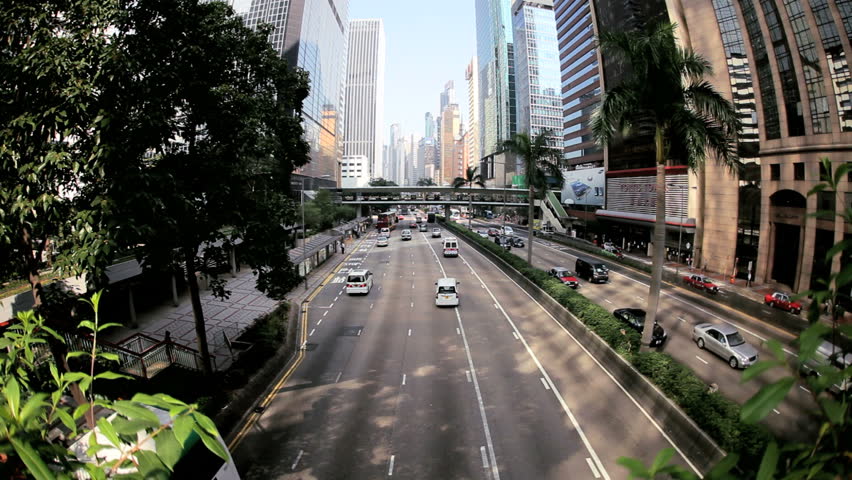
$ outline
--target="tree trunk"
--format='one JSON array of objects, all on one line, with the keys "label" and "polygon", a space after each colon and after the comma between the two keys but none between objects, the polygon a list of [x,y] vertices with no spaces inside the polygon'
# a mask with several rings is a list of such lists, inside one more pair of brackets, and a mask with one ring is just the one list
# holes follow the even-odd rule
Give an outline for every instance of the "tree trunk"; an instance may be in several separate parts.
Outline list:
[{"label": "tree trunk", "polygon": [[196,331],[198,348],[201,356],[202,362],[203,373],[208,376],[212,375],[212,370],[211,359],[208,346],[206,334],[206,328],[202,306],[200,300],[199,289],[194,266],[196,249],[191,247],[184,247],[183,252],[184,254],[186,279],[188,284]]},{"label": "tree trunk", "polygon": [[[23,226],[21,240],[23,245],[24,259],[27,270],[27,275],[31,288],[35,311],[42,305],[42,283],[40,279],[39,267],[41,254],[36,255],[32,247],[33,239],[29,227]],[[47,336],[47,341],[54,361],[60,373],[67,373],[72,371],[67,361],[67,345],[52,336]],[[68,385],[71,395],[77,405],[83,405],[89,403],[77,382]],[[95,421],[91,409],[87,409],[85,415],[87,427],[91,429],[95,427]],[[59,329],[59,333],[63,334],[63,329]]]},{"label": "tree trunk", "polygon": [[654,248],[652,262],[652,272],[649,290],[646,318],[641,341],[640,351],[649,351],[654,328],[659,301],[664,263],[665,240],[666,236],[665,207],[666,180],[665,173],[666,160],[664,156],[663,139],[663,132],[661,127],[657,125],[655,137],[656,159],[657,163],[656,182],[656,218],[654,230]]},{"label": "tree trunk", "polygon": [[[533,240],[533,229],[534,207],[534,190],[531,182],[528,187],[529,192],[528,223],[527,228],[528,232],[527,251],[527,261],[530,266],[532,266],[532,250],[534,241]],[[530,175],[528,170],[527,174],[528,180],[527,178],[528,184],[530,181]]]}]

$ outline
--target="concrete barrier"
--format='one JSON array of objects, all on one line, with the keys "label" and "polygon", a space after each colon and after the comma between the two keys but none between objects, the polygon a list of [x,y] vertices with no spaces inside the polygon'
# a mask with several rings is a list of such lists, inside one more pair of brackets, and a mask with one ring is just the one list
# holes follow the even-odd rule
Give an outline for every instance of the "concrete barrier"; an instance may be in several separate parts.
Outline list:
[{"label": "concrete barrier", "polygon": [[494,254],[477,243],[470,240],[463,235],[457,235],[475,249],[490,259],[554,316],[600,362],[619,383],[633,395],[637,402],[644,407],[683,453],[696,467],[702,475],[706,473],[725,456],[725,452],[672,401],[649,380],[639,372],[604,341],[564,307],[534,283]]}]

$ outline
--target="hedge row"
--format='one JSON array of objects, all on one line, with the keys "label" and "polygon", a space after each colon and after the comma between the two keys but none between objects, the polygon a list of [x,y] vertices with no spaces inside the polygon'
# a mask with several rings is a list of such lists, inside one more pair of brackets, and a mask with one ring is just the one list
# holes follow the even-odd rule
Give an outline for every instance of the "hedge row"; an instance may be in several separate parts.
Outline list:
[{"label": "hedge row", "polygon": [[629,361],[637,370],[651,380],[669,398],[682,408],[693,421],[726,451],[739,453],[744,460],[740,465],[756,467],[772,435],[761,425],[748,424],[740,420],[740,406],[716,392],[711,393],[706,384],[687,367],[679,363],[667,354],[655,351],[639,353],[640,334],[632,329],[628,329],[609,312],[540,270],[529,265],[526,261],[459,225],[449,221],[447,228],[481,246],[500,258],[541,288],[578,318],[610,346]]}]

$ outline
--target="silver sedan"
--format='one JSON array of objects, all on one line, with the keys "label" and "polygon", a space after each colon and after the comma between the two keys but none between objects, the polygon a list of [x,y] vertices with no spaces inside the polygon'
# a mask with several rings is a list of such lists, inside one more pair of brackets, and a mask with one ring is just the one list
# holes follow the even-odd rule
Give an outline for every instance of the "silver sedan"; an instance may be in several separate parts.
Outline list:
[{"label": "silver sedan", "polygon": [[752,346],[746,342],[736,328],[729,324],[722,324],[700,323],[693,328],[693,339],[701,349],[706,349],[728,361],[729,365],[733,368],[745,368],[757,362],[758,358],[758,351]]}]

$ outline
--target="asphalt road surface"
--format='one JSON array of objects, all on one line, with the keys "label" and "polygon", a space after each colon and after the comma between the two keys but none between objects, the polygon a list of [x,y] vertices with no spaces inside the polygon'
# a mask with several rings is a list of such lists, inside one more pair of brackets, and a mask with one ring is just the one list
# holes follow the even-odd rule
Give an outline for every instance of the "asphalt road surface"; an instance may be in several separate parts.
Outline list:
[{"label": "asphalt road surface", "polygon": [[[462,243],[460,258],[443,258],[439,238],[431,238],[430,233],[413,232],[412,241],[401,241],[398,228],[392,233],[389,247],[376,247],[373,232],[352,252],[343,268],[366,268],[374,272],[374,288],[367,296],[347,296],[343,291],[345,274],[342,270],[310,303],[308,322],[309,352],[232,453],[243,478],[364,479],[387,477],[434,479],[565,479],[626,478],[626,470],[615,463],[620,456],[631,456],[649,463],[661,449],[674,446],[647,412],[539,305],[488,260]],[[445,275],[461,281],[459,308],[435,307],[435,281]],[[674,460],[689,468],[689,463],[678,453]]]},{"label": "asphalt road surface", "polygon": [[[794,355],[795,351],[790,345],[794,336],[763,321],[713,301],[689,288],[664,284],[658,311],[658,322],[668,331],[669,339],[661,349],[689,367],[709,385],[715,384],[725,396],[742,404],[757,392],[761,386],[779,379],[786,374],[779,368],[745,384],[740,381],[742,370],[729,368],[726,360],[706,350],[700,350],[692,339],[693,326],[700,323],[730,323],[738,328],[746,341],[758,349],[761,359],[771,359],[771,353],[764,343],[769,339],[775,339],[783,345],[788,355]],[[609,311],[621,308],[646,308],[649,285],[649,275],[604,260],[610,268],[609,283],[593,284],[580,279],[580,293]],[[805,387],[796,385],[780,405],[765,419],[765,423],[777,434],[794,439],[805,439],[813,435],[817,426],[808,415],[817,408]],[[533,265],[544,270],[559,266],[574,271],[577,255],[592,258],[587,253],[542,239],[536,239],[533,251]],[[489,226],[499,225],[475,220],[473,226],[474,230],[484,230]],[[511,250],[526,261],[527,254],[526,247]],[[515,230],[515,234],[529,241],[526,231]],[[719,295],[726,295],[722,284]]]}]

